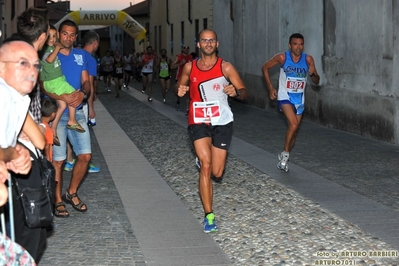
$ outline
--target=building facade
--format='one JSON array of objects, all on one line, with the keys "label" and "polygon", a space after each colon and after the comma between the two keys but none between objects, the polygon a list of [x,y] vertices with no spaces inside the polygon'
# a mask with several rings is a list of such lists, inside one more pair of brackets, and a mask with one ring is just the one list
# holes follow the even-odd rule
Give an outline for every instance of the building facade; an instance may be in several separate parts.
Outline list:
[{"label": "building facade", "polygon": [[10,37],[14,33],[15,33],[17,29],[16,25],[17,23],[17,16],[27,9],[35,4],[35,0],[0,0],[0,16],[1,44],[4,39]]},{"label": "building facade", "polygon": [[150,10],[149,40],[155,51],[159,53],[161,49],[167,49],[168,55],[172,57],[181,52],[181,47],[183,44],[190,47],[190,52],[196,52],[198,55],[198,49],[196,45],[198,33],[205,28],[213,28],[213,0],[203,0],[199,1],[189,0],[164,0],[166,1],[149,0]]},{"label": "building facade", "polygon": [[60,1],[34,0],[0,0],[0,18],[0,29],[1,31],[0,42],[9,37],[17,31],[17,17],[23,12],[29,8],[32,7],[47,9],[48,18],[51,24],[54,24],[63,17],[70,12],[70,1]]},{"label": "building facade", "polygon": [[[399,76],[395,71],[399,66],[399,42],[395,36],[399,28],[399,0],[361,1],[331,0],[303,0],[299,1],[287,0],[257,1],[233,0],[207,0],[201,1],[179,0],[168,0],[162,1],[150,0],[150,42],[156,49],[167,48],[169,54],[173,55],[180,52],[180,44],[184,42],[192,48],[195,42],[196,33],[205,28],[215,29],[220,43],[219,55],[226,60],[231,61],[240,73],[249,91],[248,104],[278,112],[276,102],[269,100],[268,91],[261,70],[262,65],[275,54],[287,50],[289,37],[292,33],[299,32],[305,36],[305,52],[313,56],[321,78],[321,86],[308,85],[306,95],[306,108],[304,119],[316,122],[326,126],[394,143],[399,143],[399,92],[396,86]],[[279,68],[277,66],[271,73],[274,84],[277,86]]]},{"label": "building facade", "polygon": [[[318,70],[321,76],[321,86],[308,85],[306,95],[306,110],[304,118],[334,128],[394,143],[399,143],[399,94],[396,81],[399,77],[395,72],[398,67],[399,42],[395,36],[399,26],[399,1],[383,0],[379,1],[311,0],[296,1],[288,0],[251,2],[240,0],[226,1],[214,1],[214,10],[227,10],[232,7],[232,20],[227,16],[214,16],[214,29],[218,32],[223,32],[220,53],[231,58],[242,74],[246,85],[250,91],[249,103],[261,107],[277,111],[276,102],[268,100],[268,91],[261,72],[262,65],[275,54],[288,49],[288,38],[292,33],[299,32],[305,36],[305,52],[313,56]],[[276,66],[272,75],[276,87],[279,70]],[[229,46],[222,45],[229,42]]]}]

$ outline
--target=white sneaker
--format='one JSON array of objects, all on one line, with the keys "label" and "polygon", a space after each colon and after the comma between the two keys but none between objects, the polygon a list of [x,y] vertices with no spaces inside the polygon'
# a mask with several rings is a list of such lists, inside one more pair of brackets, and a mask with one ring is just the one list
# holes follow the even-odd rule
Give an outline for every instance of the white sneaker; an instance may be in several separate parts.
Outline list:
[{"label": "white sneaker", "polygon": [[277,164],[277,168],[285,172],[288,172],[289,170],[288,163],[289,157],[289,153],[287,153],[283,152],[278,155],[279,163]]},{"label": "white sneaker", "polygon": [[111,92],[111,88],[108,87],[107,90],[109,92]]},{"label": "white sneaker", "polygon": [[163,99],[163,103],[166,103],[166,99]]}]

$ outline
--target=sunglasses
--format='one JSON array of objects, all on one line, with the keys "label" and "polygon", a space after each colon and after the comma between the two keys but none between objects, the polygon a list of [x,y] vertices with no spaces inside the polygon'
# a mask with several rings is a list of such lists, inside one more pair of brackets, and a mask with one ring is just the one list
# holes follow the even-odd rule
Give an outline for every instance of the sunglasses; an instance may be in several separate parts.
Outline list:
[{"label": "sunglasses", "polygon": [[189,46],[184,46],[181,48],[185,49],[189,49]]},{"label": "sunglasses", "polygon": [[212,44],[217,42],[217,40],[215,39],[202,39],[201,38],[200,43],[206,44],[207,43],[211,43]]}]

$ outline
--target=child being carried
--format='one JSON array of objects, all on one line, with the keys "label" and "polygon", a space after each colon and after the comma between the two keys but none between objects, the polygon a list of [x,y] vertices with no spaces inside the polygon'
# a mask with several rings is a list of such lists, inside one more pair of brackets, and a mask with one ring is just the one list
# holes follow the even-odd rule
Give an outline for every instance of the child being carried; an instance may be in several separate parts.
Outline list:
[{"label": "child being carried", "polygon": [[[57,95],[70,94],[76,91],[66,80],[65,76],[63,75],[60,62],[58,58],[58,53],[63,47],[57,40],[57,29],[52,25],[50,25],[49,35],[47,42],[47,47],[45,48],[41,63],[43,68],[40,74],[40,78],[46,91]],[[58,108],[56,117],[52,123],[51,127],[54,133],[54,145],[60,144],[56,133],[57,126],[62,114],[67,107],[67,103],[61,100],[57,100]],[[81,133],[85,132],[84,128],[76,121],[75,112],[76,114],[76,108],[68,105],[69,115],[69,119],[67,124],[67,128]]]}]

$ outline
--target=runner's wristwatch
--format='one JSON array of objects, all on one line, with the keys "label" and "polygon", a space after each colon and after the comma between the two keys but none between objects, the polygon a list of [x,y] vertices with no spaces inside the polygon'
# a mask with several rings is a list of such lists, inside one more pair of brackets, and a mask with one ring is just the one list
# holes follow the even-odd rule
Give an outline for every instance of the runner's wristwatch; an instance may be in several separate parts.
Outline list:
[{"label": "runner's wristwatch", "polygon": [[240,92],[236,87],[235,90],[236,94],[235,98],[239,97],[240,96]]}]

